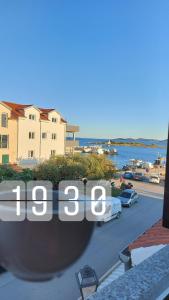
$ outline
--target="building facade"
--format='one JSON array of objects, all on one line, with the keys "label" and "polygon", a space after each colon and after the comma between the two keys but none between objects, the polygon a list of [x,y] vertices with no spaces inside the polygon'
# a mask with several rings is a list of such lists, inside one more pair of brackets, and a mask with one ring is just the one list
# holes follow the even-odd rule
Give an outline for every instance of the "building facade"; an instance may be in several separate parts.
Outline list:
[{"label": "building facade", "polygon": [[53,155],[64,155],[65,153],[66,125],[67,123],[58,112],[54,109],[50,109],[38,108],[33,105],[23,105],[9,102],[1,101],[0,104],[0,163],[16,163],[22,160],[27,159],[36,159],[40,161],[48,159]]},{"label": "building facade", "polygon": [[7,106],[4,103],[0,102],[0,163],[6,164],[7,163],[12,162],[12,163],[16,161],[17,153],[17,135],[16,137],[17,131],[17,120],[13,118],[12,114],[12,110]]}]

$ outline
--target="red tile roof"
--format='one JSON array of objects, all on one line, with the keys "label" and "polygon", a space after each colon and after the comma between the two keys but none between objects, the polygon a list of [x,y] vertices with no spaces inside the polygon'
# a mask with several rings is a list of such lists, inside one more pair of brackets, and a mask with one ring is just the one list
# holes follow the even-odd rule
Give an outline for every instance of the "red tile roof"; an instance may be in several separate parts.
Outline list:
[{"label": "red tile roof", "polygon": [[[41,118],[41,119],[46,120],[48,120],[48,113],[54,111],[55,111],[55,109],[51,109],[39,108],[40,111],[42,111]],[[61,122],[66,123],[67,123],[67,121],[61,117]]]},{"label": "red tile roof", "polygon": [[11,116],[12,118],[16,118],[20,116],[23,117],[24,117],[24,108],[32,106],[33,105],[26,105],[14,103],[9,102],[5,101],[2,101],[2,103],[3,103],[7,106],[12,110],[11,112]]},{"label": "red tile roof", "polygon": [[41,108],[37,108],[42,112],[40,116],[41,116],[41,120],[45,120],[49,121],[48,117],[48,113],[52,111],[54,111],[54,109],[49,109]]},{"label": "red tile roof", "polygon": [[169,229],[163,227],[162,224],[162,220],[161,220],[156,223],[149,229],[146,231],[132,243],[129,246],[129,250],[131,250],[142,247],[145,247],[157,245],[164,244],[164,245],[169,244]]},{"label": "red tile roof", "polygon": [[48,114],[40,114],[40,116],[41,120],[45,120],[49,121],[48,116]]},{"label": "red tile roof", "polygon": [[[24,109],[28,107],[30,107],[33,105],[31,104],[27,105],[23,104],[19,104],[5,101],[0,101],[3,103],[11,109],[11,118],[13,118],[15,119],[19,117],[24,117]],[[43,120],[48,120],[46,121],[50,120],[48,118],[48,113],[55,110],[56,109],[49,109],[41,108],[37,108],[41,111],[40,115],[40,119]],[[62,119],[61,117],[61,122],[67,123],[66,122],[63,118]]]},{"label": "red tile roof", "polygon": [[48,113],[55,110],[56,109],[50,109],[40,108],[38,109],[44,113]]},{"label": "red tile roof", "polygon": [[64,119],[62,118],[61,118],[61,122],[66,123],[68,122]]}]

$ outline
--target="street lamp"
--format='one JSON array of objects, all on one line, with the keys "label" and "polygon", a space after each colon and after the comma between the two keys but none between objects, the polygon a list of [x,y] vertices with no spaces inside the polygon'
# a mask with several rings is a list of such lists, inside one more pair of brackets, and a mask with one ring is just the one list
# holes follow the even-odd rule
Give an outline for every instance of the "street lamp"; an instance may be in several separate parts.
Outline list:
[{"label": "street lamp", "polygon": [[82,178],[82,181],[84,185],[84,195],[86,198],[86,187],[88,180],[87,178]]},{"label": "street lamp", "polygon": [[87,265],[80,269],[78,273],[76,273],[76,277],[77,281],[81,294],[83,300],[88,296],[95,292],[96,292],[98,285],[98,279],[95,270],[90,267],[90,266]]}]

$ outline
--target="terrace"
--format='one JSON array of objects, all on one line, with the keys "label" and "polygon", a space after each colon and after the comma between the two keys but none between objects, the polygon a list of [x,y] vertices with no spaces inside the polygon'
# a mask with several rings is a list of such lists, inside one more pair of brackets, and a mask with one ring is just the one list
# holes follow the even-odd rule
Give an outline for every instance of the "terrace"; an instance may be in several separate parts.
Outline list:
[{"label": "terrace", "polygon": [[80,131],[80,130],[79,126],[71,125],[67,124],[66,127],[66,133],[67,135],[65,145],[65,152],[66,154],[70,153],[74,153],[75,148],[79,146],[79,141],[76,140],[76,133]]}]

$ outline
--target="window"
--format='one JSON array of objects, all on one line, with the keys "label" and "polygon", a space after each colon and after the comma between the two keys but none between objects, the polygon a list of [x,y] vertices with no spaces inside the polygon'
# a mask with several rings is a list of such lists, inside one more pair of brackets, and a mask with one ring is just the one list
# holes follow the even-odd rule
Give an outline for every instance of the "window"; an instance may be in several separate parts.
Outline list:
[{"label": "window", "polygon": [[46,139],[47,138],[47,134],[48,133],[44,132],[42,134],[42,139]]},{"label": "window", "polygon": [[0,135],[0,148],[5,148],[3,149],[8,148],[8,142],[9,138],[8,140],[8,135]]},{"label": "window", "polygon": [[55,150],[51,150],[51,156],[55,156],[56,152]]},{"label": "window", "polygon": [[57,133],[52,133],[52,140],[56,140],[56,136],[57,138],[56,134]]},{"label": "window", "polygon": [[52,122],[57,123],[57,118],[52,118]]},{"label": "window", "polygon": [[8,114],[4,113],[2,113],[1,116],[1,126],[3,127],[7,127],[8,125]]},{"label": "window", "polygon": [[33,158],[34,156],[34,151],[33,150],[29,150],[28,153],[28,158]]},{"label": "window", "polygon": [[120,197],[127,198],[129,199],[131,197],[131,193],[126,192],[122,192],[120,195]]},{"label": "window", "polygon": [[29,139],[34,139],[35,137],[35,133],[33,132],[29,132]]},{"label": "window", "polygon": [[32,120],[36,120],[36,115],[32,114],[29,114],[29,119]]}]

